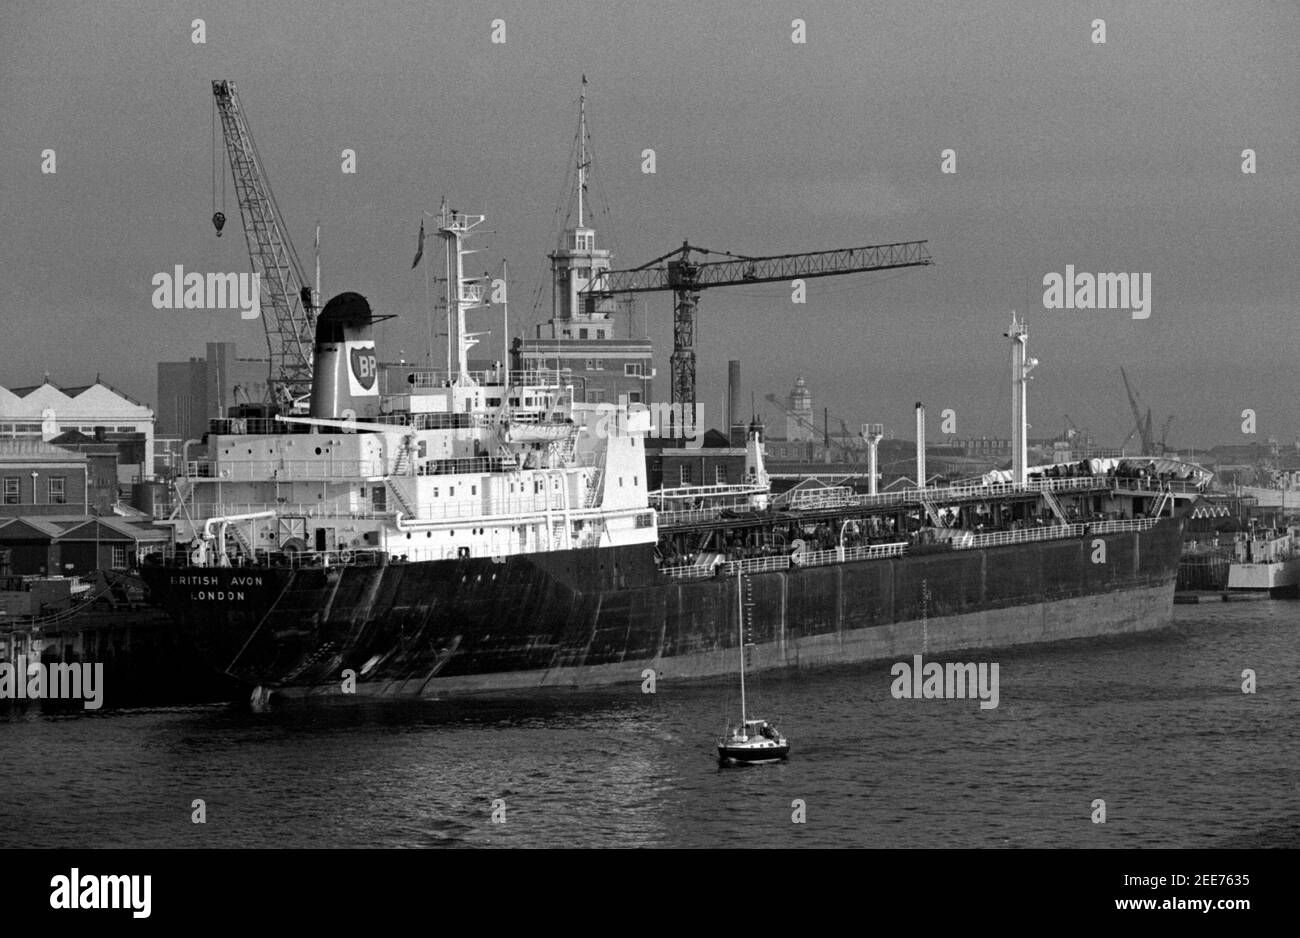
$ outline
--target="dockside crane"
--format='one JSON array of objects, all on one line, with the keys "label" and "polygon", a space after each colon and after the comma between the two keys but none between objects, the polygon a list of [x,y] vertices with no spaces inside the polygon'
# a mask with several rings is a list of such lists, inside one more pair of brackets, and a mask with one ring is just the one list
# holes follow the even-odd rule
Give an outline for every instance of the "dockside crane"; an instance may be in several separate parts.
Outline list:
[{"label": "dockside crane", "polygon": [[[593,308],[600,297],[656,291],[672,291],[674,295],[673,330],[673,352],[670,358],[672,403],[693,406],[696,401],[695,323],[700,291],[712,287],[786,281],[890,269],[932,265],[926,241],[913,241],[846,249],[762,257],[750,257],[703,249],[684,242],[682,247],[633,269],[600,272],[584,292]],[[700,260],[696,255],[725,257],[725,260]]]},{"label": "dockside crane", "polygon": [[1121,374],[1135,422],[1134,430],[1125,441],[1125,446],[1136,432],[1140,437],[1141,443],[1141,455],[1146,456],[1154,455],[1151,409],[1148,407],[1145,417],[1141,412],[1137,400],[1137,396],[1133,390],[1125,372],[1121,366]]},{"label": "dockside crane", "polygon": [[[312,291],[270,187],[264,164],[256,147],[233,81],[212,81],[215,106],[220,117],[225,148],[231,170],[253,272],[260,275],[260,301],[270,360],[268,388],[272,401],[288,406],[311,393],[312,353],[318,298],[314,301]],[[225,216],[217,211],[213,219],[219,237]]]}]

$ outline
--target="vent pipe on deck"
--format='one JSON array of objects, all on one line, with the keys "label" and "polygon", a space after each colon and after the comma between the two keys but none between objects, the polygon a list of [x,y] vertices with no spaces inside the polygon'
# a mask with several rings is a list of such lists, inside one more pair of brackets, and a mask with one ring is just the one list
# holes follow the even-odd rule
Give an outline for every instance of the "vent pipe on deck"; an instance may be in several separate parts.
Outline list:
[{"label": "vent pipe on deck", "polygon": [[917,487],[925,488],[926,470],[926,458],[925,441],[926,437],[925,422],[925,409],[922,402],[917,402],[915,406],[916,410],[916,473]]}]

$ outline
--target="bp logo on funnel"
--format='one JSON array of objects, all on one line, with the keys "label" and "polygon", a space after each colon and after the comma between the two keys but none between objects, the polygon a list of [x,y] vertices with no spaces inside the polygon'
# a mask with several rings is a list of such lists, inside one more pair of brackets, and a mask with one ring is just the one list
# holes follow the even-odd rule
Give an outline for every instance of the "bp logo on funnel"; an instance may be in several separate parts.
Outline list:
[{"label": "bp logo on funnel", "polygon": [[375,394],[377,374],[377,360],[374,343],[358,344],[348,343],[350,368],[349,372],[350,392],[355,395]]}]

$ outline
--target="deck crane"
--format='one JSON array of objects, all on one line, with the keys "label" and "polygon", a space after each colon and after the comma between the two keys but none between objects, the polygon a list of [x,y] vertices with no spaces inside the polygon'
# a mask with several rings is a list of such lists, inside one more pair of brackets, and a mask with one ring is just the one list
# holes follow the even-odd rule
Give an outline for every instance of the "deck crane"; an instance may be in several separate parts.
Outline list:
[{"label": "deck crane", "polygon": [[[260,298],[270,360],[268,388],[272,401],[287,406],[309,394],[312,375],[312,357],[317,303],[291,240],[288,229],[272,193],[262,159],[258,153],[233,81],[212,81],[212,88],[238,201],[253,272],[260,275]],[[213,218],[219,237],[225,216],[218,211]]]},{"label": "deck crane", "polygon": [[[600,272],[583,292],[592,306],[602,297],[653,291],[672,291],[674,295],[673,352],[670,358],[672,403],[693,406],[696,401],[695,322],[700,290],[713,287],[794,280],[933,264],[924,240],[863,247],[765,257],[750,257],[698,248],[684,241],[682,247],[634,269]],[[699,260],[693,254],[723,256],[725,260]]]}]

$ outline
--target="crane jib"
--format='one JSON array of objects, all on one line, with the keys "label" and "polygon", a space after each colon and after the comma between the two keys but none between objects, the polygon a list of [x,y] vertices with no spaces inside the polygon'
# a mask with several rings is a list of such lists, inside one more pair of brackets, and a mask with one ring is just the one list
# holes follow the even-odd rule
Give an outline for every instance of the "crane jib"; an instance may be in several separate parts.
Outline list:
[{"label": "crane jib", "polygon": [[764,257],[695,262],[683,258],[671,260],[661,266],[604,272],[587,287],[585,292],[609,294],[689,289],[813,278],[909,267],[933,265],[925,240],[854,248]]},{"label": "crane jib", "polygon": [[[312,291],[275,198],[233,82],[214,79],[212,87],[253,271],[260,274],[264,292],[262,309],[269,356],[269,393],[283,402],[304,397],[310,392],[312,375],[312,340],[319,297],[313,301]],[[213,220],[219,235],[225,214],[217,212]]]}]

